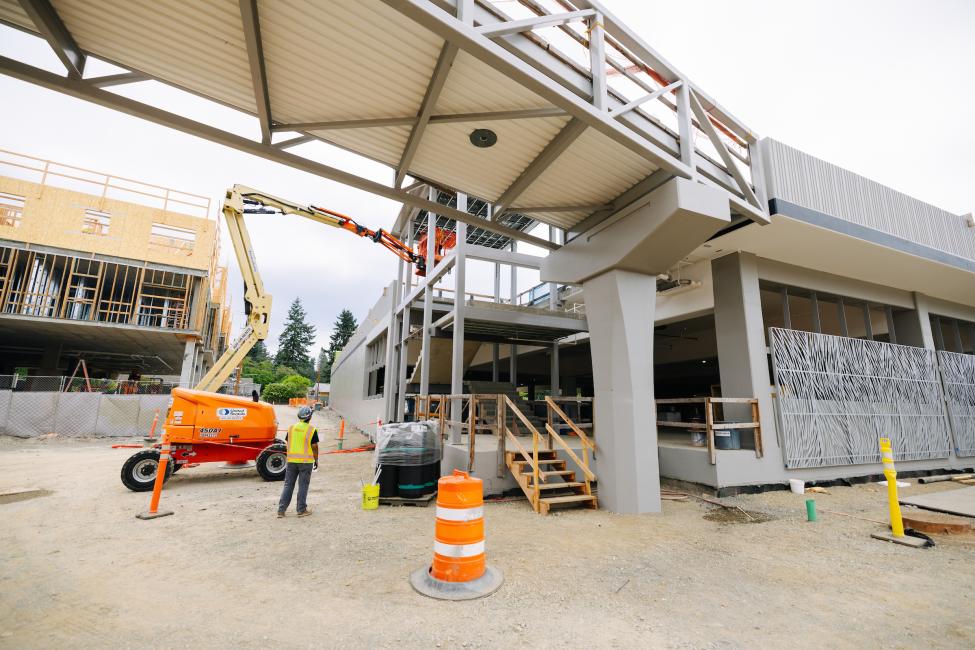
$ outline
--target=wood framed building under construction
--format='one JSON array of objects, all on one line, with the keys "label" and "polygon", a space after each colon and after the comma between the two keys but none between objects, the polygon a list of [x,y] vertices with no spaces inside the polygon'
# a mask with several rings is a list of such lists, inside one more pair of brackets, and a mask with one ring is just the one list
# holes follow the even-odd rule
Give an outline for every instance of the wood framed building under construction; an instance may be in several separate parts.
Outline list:
[{"label": "wood framed building under construction", "polygon": [[227,345],[231,324],[226,283],[226,268],[219,265],[219,231],[208,198],[7,151],[0,151],[0,337],[0,372],[9,373],[20,367],[32,374],[63,374],[83,358],[94,373],[135,372],[174,376],[188,383],[204,373]]}]

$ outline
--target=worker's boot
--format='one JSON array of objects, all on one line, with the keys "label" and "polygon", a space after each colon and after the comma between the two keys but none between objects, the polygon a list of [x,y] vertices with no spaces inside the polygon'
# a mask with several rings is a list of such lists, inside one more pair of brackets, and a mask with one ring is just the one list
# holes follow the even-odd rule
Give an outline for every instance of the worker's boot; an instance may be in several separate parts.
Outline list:
[{"label": "worker's boot", "polygon": [[303,517],[310,516],[313,512],[309,509],[307,509],[297,514],[298,517]]}]

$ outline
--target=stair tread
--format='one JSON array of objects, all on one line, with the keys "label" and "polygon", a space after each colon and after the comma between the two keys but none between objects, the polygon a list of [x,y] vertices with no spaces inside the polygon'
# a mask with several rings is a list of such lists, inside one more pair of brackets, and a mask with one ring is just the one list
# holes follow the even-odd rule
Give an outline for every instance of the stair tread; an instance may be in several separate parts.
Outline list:
[{"label": "stair tread", "polygon": [[[571,475],[575,473],[573,470],[541,470],[540,475],[560,476],[564,476]],[[522,476],[533,476],[533,472],[529,471],[530,472],[522,472]]]},{"label": "stair tread", "polygon": [[[554,483],[539,483],[539,490],[545,490],[564,489],[580,487],[586,485],[582,482],[558,482]],[[528,487],[532,489],[533,485]]]},{"label": "stair tread", "polygon": [[[553,464],[564,463],[567,462],[563,459],[547,459],[539,458],[539,464]],[[511,464],[530,464],[530,459],[513,459]]]},{"label": "stair tread", "polygon": [[592,501],[597,498],[593,495],[563,495],[565,496],[544,497],[540,498],[540,501],[546,503],[565,503],[587,501]]}]

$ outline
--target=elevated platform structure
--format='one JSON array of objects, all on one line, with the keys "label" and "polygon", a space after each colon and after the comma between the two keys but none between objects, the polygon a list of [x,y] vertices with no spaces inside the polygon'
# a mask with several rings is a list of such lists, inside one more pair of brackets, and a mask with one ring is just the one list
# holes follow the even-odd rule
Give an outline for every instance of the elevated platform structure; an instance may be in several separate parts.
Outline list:
[{"label": "elevated platform structure", "polygon": [[[606,243],[650,213],[656,222],[629,254],[656,253],[664,236],[667,257],[679,259],[721,228],[743,222],[769,223],[767,201],[755,146],[759,138],[605,8],[593,0],[494,2],[487,0],[338,0],[318,5],[249,0],[215,5],[176,0],[146,4],[81,2],[77,0],[0,0],[0,21],[45,37],[64,65],[66,77],[0,56],[1,72],[409,205],[400,215],[395,234],[417,236],[424,220],[429,233],[441,217],[456,222],[458,248],[435,268],[431,245],[426,279],[415,288],[406,280],[412,273],[404,264],[386,299],[389,315],[385,341],[366,344],[371,371],[366,393],[376,396],[381,375],[385,415],[401,413],[414,305],[422,300],[421,349],[429,354],[433,323],[433,287],[450,270],[456,296],[464,296],[467,255],[514,266],[539,266],[518,256],[515,242],[526,242],[552,252],[571,245],[562,261]],[[644,397],[653,349],[633,338],[653,315],[654,269],[667,267],[664,259],[634,266],[610,253],[601,256],[597,273],[581,279],[590,284],[592,345],[605,344],[606,372],[597,372],[597,407],[613,425],[603,452],[605,505],[614,511],[657,511],[654,427],[646,440],[634,428],[652,420]],[[111,93],[105,87],[153,79],[255,116],[259,142]],[[392,187],[301,156],[297,146],[325,141],[394,167]],[[453,343],[450,392],[458,393],[463,377],[465,318],[490,336],[502,322],[501,313],[456,299],[446,321]],[[566,323],[534,323],[528,336],[553,338],[576,317],[558,317]],[[92,56],[120,67],[119,73],[93,78],[86,76],[86,63]],[[684,201],[668,201],[671,212],[647,207],[648,196],[671,196],[679,181]],[[550,276],[554,304],[556,282],[574,281],[556,263]],[[421,366],[420,393],[429,391],[429,362]],[[551,226],[548,238],[529,231],[539,223]],[[457,195],[453,206],[437,200],[443,191]],[[615,419],[614,413],[628,403],[638,406]],[[551,357],[557,378],[557,340]]]}]

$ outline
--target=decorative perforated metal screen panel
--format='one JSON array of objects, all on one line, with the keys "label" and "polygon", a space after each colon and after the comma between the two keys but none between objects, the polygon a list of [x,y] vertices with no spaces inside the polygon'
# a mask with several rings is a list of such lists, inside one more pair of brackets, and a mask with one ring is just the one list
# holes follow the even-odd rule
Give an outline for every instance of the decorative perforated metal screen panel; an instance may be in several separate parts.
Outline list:
[{"label": "decorative perforated metal screen panel", "polygon": [[954,441],[956,455],[968,457],[975,456],[975,356],[944,351],[938,351],[938,357],[944,386],[946,405]]},{"label": "decorative perforated metal screen panel", "polygon": [[776,396],[776,412],[786,466],[792,468],[831,466],[880,462],[878,437],[891,437],[896,460],[946,458],[949,454],[949,437],[935,352],[927,349],[771,327],[770,340]]}]

